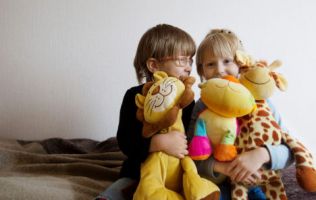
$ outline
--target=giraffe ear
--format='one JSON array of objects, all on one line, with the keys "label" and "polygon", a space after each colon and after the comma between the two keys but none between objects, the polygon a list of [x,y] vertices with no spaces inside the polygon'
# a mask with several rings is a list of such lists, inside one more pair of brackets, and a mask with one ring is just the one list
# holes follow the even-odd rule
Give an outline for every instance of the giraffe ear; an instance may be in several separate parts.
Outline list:
[{"label": "giraffe ear", "polygon": [[282,65],[282,62],[280,60],[276,60],[272,62],[268,67],[271,71],[275,71],[274,70]]},{"label": "giraffe ear", "polygon": [[276,85],[281,91],[285,91],[287,89],[288,83],[284,76],[280,74],[275,73],[275,75],[273,77],[276,83]]}]

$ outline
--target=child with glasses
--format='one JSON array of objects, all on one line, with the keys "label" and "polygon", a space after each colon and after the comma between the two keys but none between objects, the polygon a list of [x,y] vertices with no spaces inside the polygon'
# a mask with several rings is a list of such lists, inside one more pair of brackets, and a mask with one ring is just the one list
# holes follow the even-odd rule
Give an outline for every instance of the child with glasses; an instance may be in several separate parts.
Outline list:
[{"label": "child with glasses", "polygon": [[[241,181],[245,181],[249,183],[255,183],[256,179],[260,177],[258,170],[264,165],[268,168],[276,170],[277,169],[282,169],[290,165],[293,161],[293,157],[288,147],[282,144],[283,145],[261,147],[238,155],[237,158],[230,162],[220,162],[215,160],[211,157],[204,161],[196,161],[197,167],[200,174],[216,183],[218,183],[221,190],[221,199],[226,200],[231,198],[231,190],[229,180],[224,178],[228,177],[232,180],[237,182]],[[227,75],[239,76],[239,67],[235,60],[235,55],[237,50],[243,50],[242,43],[234,33],[228,30],[218,29],[214,29],[209,32],[198,47],[196,59],[197,71],[202,81],[217,77],[223,77]],[[188,134],[189,138],[193,136],[195,123],[200,112],[206,108],[202,101],[198,100],[195,105],[193,112]],[[265,199],[265,196],[259,187],[255,187],[250,190],[249,195],[249,199]],[[280,116],[270,102],[270,107],[274,114],[275,119],[278,121],[280,126],[284,129]]]},{"label": "child with glasses", "polygon": [[[135,103],[135,95],[142,92],[143,84],[130,88],[126,92],[121,106],[119,124],[117,134],[117,138],[120,149],[125,154],[127,158],[124,162],[120,172],[120,178],[111,185],[95,199],[101,199],[116,200],[131,199],[134,191],[140,178],[140,167],[142,162],[146,159],[150,152],[162,151],[170,155],[181,158],[188,154],[187,146],[187,142],[185,134],[181,134],[177,131],[171,131],[165,134],[157,134],[149,138],[142,137],[142,130],[143,124],[136,119],[136,115],[137,107]],[[147,30],[142,37],[139,42],[134,61],[134,65],[138,81],[141,84],[145,78],[145,81],[153,81],[153,72],[160,71],[164,71],[170,76],[177,77],[190,75],[192,68],[192,58],[195,54],[196,46],[191,36],[183,30],[173,26],[165,24],[161,24]],[[194,101],[190,105],[183,109],[182,119],[186,129],[190,121],[191,113],[194,106]]]}]

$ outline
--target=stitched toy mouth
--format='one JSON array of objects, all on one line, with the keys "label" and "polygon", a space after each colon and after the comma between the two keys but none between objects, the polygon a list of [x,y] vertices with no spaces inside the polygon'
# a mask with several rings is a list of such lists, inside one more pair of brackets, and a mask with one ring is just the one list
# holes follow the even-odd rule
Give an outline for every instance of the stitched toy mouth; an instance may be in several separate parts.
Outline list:
[{"label": "stitched toy mouth", "polygon": [[227,87],[233,91],[237,93],[240,93],[240,91],[235,89],[231,86],[230,87],[230,82],[228,81],[225,85],[221,85],[215,84],[216,87],[222,89]]},{"label": "stitched toy mouth", "polygon": [[244,76],[246,80],[247,80],[252,83],[258,85],[264,85],[270,82],[271,80],[272,79],[268,79],[267,81],[261,83],[257,82],[256,82],[252,80],[246,76]]}]

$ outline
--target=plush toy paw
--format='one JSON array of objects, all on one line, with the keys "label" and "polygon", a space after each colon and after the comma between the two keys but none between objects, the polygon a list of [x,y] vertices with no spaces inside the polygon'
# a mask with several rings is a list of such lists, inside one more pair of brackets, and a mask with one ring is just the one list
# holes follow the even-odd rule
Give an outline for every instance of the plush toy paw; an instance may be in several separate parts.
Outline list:
[{"label": "plush toy paw", "polygon": [[198,118],[196,122],[195,133],[194,131],[194,136],[192,139],[188,149],[189,151],[189,156],[194,160],[204,160],[208,158],[211,155],[212,151],[211,145],[209,139],[207,135],[206,129],[206,125],[203,119]]},{"label": "plush toy paw", "polygon": [[189,156],[194,160],[204,160],[208,158],[211,155],[212,151],[209,140],[207,136],[194,136],[190,144],[189,145]]},{"label": "plush toy paw", "polygon": [[222,139],[221,143],[217,145],[214,151],[214,158],[220,161],[230,161],[234,159],[237,155],[237,151],[235,145],[234,147],[234,142],[236,138],[236,134],[229,130],[227,130],[227,131],[223,138]]},{"label": "plush toy paw", "polygon": [[185,197],[185,199],[196,200],[206,199],[209,200],[218,200],[219,195],[220,191],[218,187],[213,183],[207,179],[201,178],[195,170],[189,170],[191,171],[186,171],[183,175],[183,190]]},{"label": "plush toy paw", "polygon": [[234,159],[237,155],[237,151],[235,146],[231,144],[218,144],[215,149],[214,152],[214,157],[219,161],[230,161]]}]

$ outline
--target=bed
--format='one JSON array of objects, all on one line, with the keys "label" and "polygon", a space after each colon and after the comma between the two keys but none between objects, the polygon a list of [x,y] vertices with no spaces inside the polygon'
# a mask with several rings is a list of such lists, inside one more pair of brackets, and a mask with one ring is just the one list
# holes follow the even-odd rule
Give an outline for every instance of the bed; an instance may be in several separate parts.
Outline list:
[{"label": "bed", "polygon": [[[36,200],[51,200],[61,199],[66,200],[87,200],[92,199],[118,178],[121,165],[125,157],[119,150],[116,139],[113,137],[101,142],[88,139],[71,139],[53,138],[37,141],[30,141],[7,139],[0,139],[0,199],[25,200],[25,199]],[[316,199],[316,193],[308,193],[299,188],[295,178],[293,166],[283,171],[283,179],[285,184],[288,197],[291,200],[301,199],[308,200]]]}]

